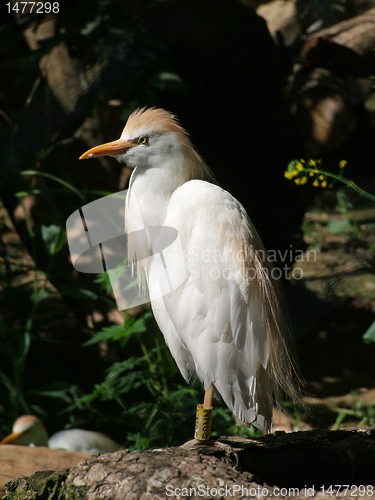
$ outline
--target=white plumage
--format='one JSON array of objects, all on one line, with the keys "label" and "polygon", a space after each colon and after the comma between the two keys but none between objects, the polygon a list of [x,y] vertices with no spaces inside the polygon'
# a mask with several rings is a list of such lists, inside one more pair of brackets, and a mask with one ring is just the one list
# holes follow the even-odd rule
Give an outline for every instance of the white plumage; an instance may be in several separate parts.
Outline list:
[{"label": "white plumage", "polygon": [[[154,260],[138,262],[139,274],[146,280],[150,290],[152,310],[178,367],[186,380],[197,373],[206,390],[213,385],[240,424],[254,423],[259,428],[270,430],[273,404],[279,398],[279,387],[295,395],[291,356],[288,348],[289,334],[280,303],[280,291],[269,275],[270,268],[263,245],[243,207],[232,195],[217,186],[212,173],[193,147],[186,133],[171,114],[161,109],[141,109],[131,115],[119,140],[93,148],[85,153],[81,158],[110,155],[134,169],[130,181],[125,214],[125,226],[128,234],[150,226],[169,226],[177,229],[183,255],[183,262],[186,274],[184,282],[170,293],[164,294],[170,282],[163,267]],[[172,245],[162,251],[169,277],[181,271],[181,253]],[[134,263],[144,250],[134,237],[129,240],[129,257]],[[157,252],[161,242],[149,241],[149,256]]]},{"label": "white plumage", "polygon": [[9,444],[39,446],[45,446],[54,449],[61,449],[71,451],[84,451],[92,453],[100,453],[113,452],[120,449],[120,445],[102,433],[80,429],[70,429],[57,432],[48,439],[48,434],[41,420],[35,416],[31,415],[23,415],[15,421],[12,429],[12,433],[5,437],[0,444]]}]

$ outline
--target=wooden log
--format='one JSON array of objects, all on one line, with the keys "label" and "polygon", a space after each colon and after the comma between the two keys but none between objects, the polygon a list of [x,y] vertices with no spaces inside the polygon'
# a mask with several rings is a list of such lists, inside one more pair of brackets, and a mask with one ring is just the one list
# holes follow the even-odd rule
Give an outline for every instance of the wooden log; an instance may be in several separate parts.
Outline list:
[{"label": "wooden log", "polygon": [[286,499],[302,499],[313,498],[326,499],[352,497],[371,498],[374,494],[375,432],[371,429],[347,429],[338,431],[318,430],[289,433],[279,432],[255,439],[223,437],[218,444],[194,446],[192,441],[180,447],[131,452],[127,450],[94,456],[69,470],[65,469],[58,472],[40,471],[33,476],[12,481],[8,486],[8,494],[4,500],[17,500],[55,498],[90,500],[159,499],[182,497],[193,498],[224,498],[232,496],[239,498],[255,497],[270,498],[281,496]]},{"label": "wooden log", "polygon": [[41,469],[47,469],[58,470],[64,467],[74,467],[81,461],[91,456],[91,454],[86,452],[71,452],[63,450],[56,450],[45,447],[38,447],[7,445],[0,445],[0,499],[5,493],[5,483],[14,478],[24,476],[28,476]]},{"label": "wooden log", "polygon": [[366,55],[373,52],[375,45],[375,8],[373,8],[360,15],[352,18],[320,31],[311,36],[311,38],[322,37],[328,38],[339,44],[343,45],[352,49],[361,55]]}]

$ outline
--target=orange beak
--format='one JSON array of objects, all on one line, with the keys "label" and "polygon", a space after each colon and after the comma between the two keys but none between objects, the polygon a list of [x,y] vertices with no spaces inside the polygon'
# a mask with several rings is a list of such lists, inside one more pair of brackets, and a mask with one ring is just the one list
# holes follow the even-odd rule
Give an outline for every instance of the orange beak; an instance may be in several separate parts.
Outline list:
[{"label": "orange beak", "polygon": [[0,445],[10,443],[15,441],[23,434],[19,432],[13,432],[7,436],[2,440],[1,439]]},{"label": "orange beak", "polygon": [[100,145],[90,149],[80,156],[79,160],[92,158],[102,156],[114,156],[118,154],[124,153],[132,147],[136,146],[136,143],[120,138],[118,140]]}]

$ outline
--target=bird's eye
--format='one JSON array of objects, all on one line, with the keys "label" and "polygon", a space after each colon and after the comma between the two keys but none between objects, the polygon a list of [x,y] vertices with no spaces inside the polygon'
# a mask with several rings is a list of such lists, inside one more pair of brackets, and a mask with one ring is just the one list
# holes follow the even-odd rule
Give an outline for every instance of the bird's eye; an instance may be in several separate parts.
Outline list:
[{"label": "bird's eye", "polygon": [[138,139],[138,143],[139,145],[144,144],[146,144],[148,142],[148,138],[145,136],[140,136]]}]

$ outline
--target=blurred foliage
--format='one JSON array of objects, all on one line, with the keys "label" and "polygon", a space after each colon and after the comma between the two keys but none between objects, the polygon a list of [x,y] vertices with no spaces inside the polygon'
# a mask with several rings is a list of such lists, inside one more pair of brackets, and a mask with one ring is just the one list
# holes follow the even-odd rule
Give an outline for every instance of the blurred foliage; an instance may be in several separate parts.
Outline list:
[{"label": "blurred foliage", "polygon": [[354,391],[352,394],[354,401],[351,408],[334,408],[333,411],[337,413],[337,418],[335,423],[332,427],[333,430],[337,429],[341,427],[345,427],[352,426],[354,421],[358,427],[373,427],[375,424],[375,407],[356,399],[358,395]]},{"label": "blurred foliage", "polygon": [[[44,339],[37,337],[37,331],[40,326],[41,319],[38,313],[38,307],[56,293],[48,282],[48,275],[36,269],[31,259],[24,259],[24,253],[23,242],[9,244],[4,241],[11,233],[11,228],[4,226],[7,222],[3,220],[0,242],[0,297],[2,308],[0,323],[0,347],[1,367],[0,371],[1,431],[9,430],[9,424],[19,415],[25,413],[34,413],[45,419],[46,414],[43,408],[43,401],[45,397],[56,398],[66,404],[72,402],[78,391],[78,387],[62,380],[49,384],[49,380],[55,378],[54,368],[45,363],[43,376],[46,385],[36,388],[27,382],[33,367],[30,363],[30,351],[32,343],[38,349],[45,350],[40,344]],[[49,258],[48,268],[55,256],[66,242],[65,230],[57,225],[41,226],[40,230]],[[34,238],[34,231],[30,228],[30,240]],[[83,294],[89,291],[77,290]],[[44,342],[48,345],[48,338]]]}]

